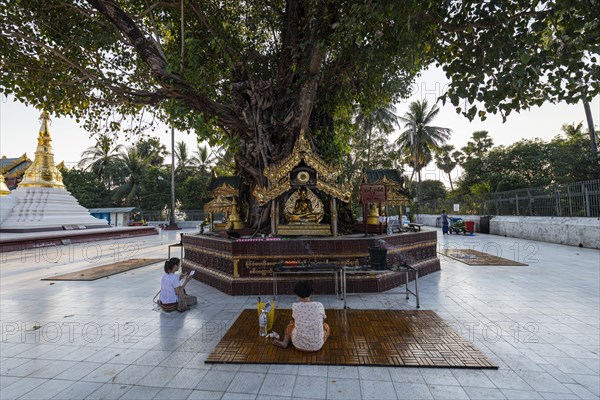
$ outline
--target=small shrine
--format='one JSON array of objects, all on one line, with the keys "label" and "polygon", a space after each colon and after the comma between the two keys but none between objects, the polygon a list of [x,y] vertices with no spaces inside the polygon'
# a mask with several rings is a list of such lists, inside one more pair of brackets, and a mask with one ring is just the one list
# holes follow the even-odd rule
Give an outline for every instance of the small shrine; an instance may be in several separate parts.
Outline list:
[{"label": "small shrine", "polygon": [[373,170],[366,170],[363,176],[363,183],[374,184],[380,184],[386,186],[386,203],[377,205],[373,204],[370,205],[368,216],[368,224],[378,224],[380,215],[389,215],[388,207],[393,206],[401,207],[409,204],[409,193],[404,184],[404,178],[401,172],[396,169],[375,169]]},{"label": "small shrine", "polygon": [[[257,187],[253,193],[261,207],[271,202],[271,231],[274,235],[295,236],[337,236],[337,199],[346,203],[350,200],[351,192],[343,188],[337,184],[337,179],[342,170],[327,164],[315,153],[302,131],[299,136],[290,155],[285,158],[278,163],[266,167],[263,172],[268,184],[263,188]],[[329,206],[329,224],[321,222],[325,219],[327,205]],[[329,204],[323,204],[322,198],[327,198]]]},{"label": "small shrine", "polygon": [[9,158],[4,155],[0,158],[0,174],[2,174],[5,180],[6,185],[11,189],[15,189],[20,182],[23,178],[23,175],[32,163],[32,162],[25,152],[22,156],[14,158]]},{"label": "small shrine", "polygon": [[[213,229],[217,231],[222,230],[238,230],[244,228],[244,223],[240,214],[240,210],[238,202],[240,192],[241,180],[239,176],[227,176],[219,177],[213,176],[209,186],[212,199],[204,205],[204,212],[210,216],[208,217]],[[224,219],[219,222],[214,222],[214,214],[219,213],[224,214]]]}]

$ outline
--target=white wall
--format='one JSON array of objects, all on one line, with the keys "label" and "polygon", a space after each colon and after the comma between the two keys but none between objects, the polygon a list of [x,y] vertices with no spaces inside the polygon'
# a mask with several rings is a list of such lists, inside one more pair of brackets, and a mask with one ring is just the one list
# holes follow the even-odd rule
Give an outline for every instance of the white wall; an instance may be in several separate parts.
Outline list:
[{"label": "white wall", "polygon": [[509,216],[496,216],[490,222],[490,233],[492,234],[504,236],[538,240],[548,242],[591,248],[600,249],[600,218],[568,217],[531,217]]},{"label": "white wall", "polygon": [[[495,216],[490,221],[490,234],[542,241],[546,242],[600,249],[600,218],[568,217],[540,217],[518,216]],[[417,216],[417,222],[430,226],[436,226],[438,215],[423,214]],[[460,217],[467,221],[475,221],[475,230],[479,232],[479,216],[467,215],[448,215],[455,217]]]}]

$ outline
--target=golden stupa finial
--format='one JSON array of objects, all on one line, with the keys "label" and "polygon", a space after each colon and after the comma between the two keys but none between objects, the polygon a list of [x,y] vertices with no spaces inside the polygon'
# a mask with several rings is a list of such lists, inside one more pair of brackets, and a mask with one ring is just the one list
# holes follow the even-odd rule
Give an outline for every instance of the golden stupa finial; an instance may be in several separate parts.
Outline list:
[{"label": "golden stupa finial", "polygon": [[5,179],[3,175],[1,173],[0,176],[0,196],[4,196],[9,194],[11,193],[5,182]]},{"label": "golden stupa finial", "polygon": [[38,143],[35,154],[35,158],[33,162],[25,172],[22,182],[18,185],[21,187],[37,187],[64,188],[61,174],[54,162],[54,156],[52,152],[51,140],[49,126],[50,117],[48,113],[43,111],[40,116],[41,125],[38,137]]}]

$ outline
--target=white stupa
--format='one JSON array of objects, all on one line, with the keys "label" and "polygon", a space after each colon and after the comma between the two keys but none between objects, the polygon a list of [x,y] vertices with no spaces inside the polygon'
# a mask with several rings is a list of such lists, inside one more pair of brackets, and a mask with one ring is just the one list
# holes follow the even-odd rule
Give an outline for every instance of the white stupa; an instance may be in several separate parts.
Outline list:
[{"label": "white stupa", "polygon": [[[40,115],[41,124],[34,161],[25,172],[22,182],[9,195],[1,197],[2,210],[2,216],[5,220],[0,220],[0,232],[31,232],[99,228],[108,227],[108,222],[92,217],[86,208],[82,207],[74,197],[66,190],[62,180],[62,175],[55,165],[52,151],[49,124],[50,119],[48,114],[44,112]],[[10,207],[10,212],[3,209]],[[4,217],[5,212],[8,216]]]}]

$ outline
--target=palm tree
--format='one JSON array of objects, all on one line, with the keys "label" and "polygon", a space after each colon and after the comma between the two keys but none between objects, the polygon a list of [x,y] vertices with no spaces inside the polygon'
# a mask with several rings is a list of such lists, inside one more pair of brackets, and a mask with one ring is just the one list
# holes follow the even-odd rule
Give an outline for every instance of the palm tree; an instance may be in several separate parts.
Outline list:
[{"label": "palm tree", "polygon": [[373,134],[377,135],[376,140],[380,140],[394,131],[395,127],[399,126],[398,121],[398,117],[395,113],[396,109],[392,104],[382,107],[376,107],[368,112],[360,110],[356,118],[355,122],[361,132],[366,133],[367,143],[366,169],[371,169],[371,153],[373,141]]},{"label": "palm tree", "polygon": [[440,151],[441,146],[448,140],[451,134],[451,129],[447,128],[432,126],[430,125],[439,112],[439,108],[434,104],[429,110],[427,99],[413,102],[409,105],[409,110],[404,116],[399,118],[404,125],[405,130],[401,132],[397,142],[400,147],[408,155],[411,162],[418,175],[419,187],[421,180],[421,171],[432,159],[432,152],[436,153]]},{"label": "palm tree", "polygon": [[468,141],[467,145],[461,149],[464,153],[467,161],[473,158],[477,158],[481,159],[494,145],[493,140],[489,136],[489,132],[484,130],[480,131],[476,131],[472,133],[471,141]]},{"label": "palm tree", "polygon": [[195,166],[203,170],[207,170],[208,166],[214,162],[215,158],[213,155],[215,151],[209,152],[207,146],[203,146],[198,143],[196,152],[194,152],[195,156],[191,158],[191,163]]},{"label": "palm tree", "polygon": [[122,200],[124,206],[136,206],[140,199],[142,192],[142,180],[147,167],[150,165],[150,157],[143,157],[136,148],[135,146],[132,146],[123,151],[119,155],[123,172],[125,179],[124,183],[119,186],[114,190],[113,197],[117,200]]},{"label": "palm tree", "polygon": [[571,124],[563,124],[561,128],[561,131],[566,134],[567,139],[577,139],[582,138],[584,137],[583,126],[583,122],[578,123],[576,126],[574,122]]},{"label": "palm tree", "polygon": [[185,171],[193,164],[193,160],[190,156],[187,145],[184,141],[176,142],[175,154],[177,162],[177,170],[181,170]]},{"label": "palm tree", "polygon": [[451,173],[457,165],[457,161],[453,157],[455,147],[449,144],[445,144],[440,147],[440,151],[435,154],[436,166],[448,175],[449,181],[452,191],[453,189],[453,185],[451,177]]},{"label": "palm tree", "polygon": [[98,137],[94,146],[87,148],[81,155],[82,159],[79,161],[78,166],[95,174],[96,176],[105,186],[110,191],[114,182],[114,178],[118,175],[119,167],[121,162],[120,153],[123,149],[122,145],[113,146],[113,140],[108,136],[103,134]]}]

